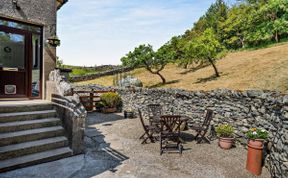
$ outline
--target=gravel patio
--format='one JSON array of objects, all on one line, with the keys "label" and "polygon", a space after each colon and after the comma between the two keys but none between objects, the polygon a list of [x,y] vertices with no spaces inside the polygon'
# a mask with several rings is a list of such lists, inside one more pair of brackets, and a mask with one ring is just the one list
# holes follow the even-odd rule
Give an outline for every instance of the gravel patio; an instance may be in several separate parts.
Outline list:
[{"label": "gravel patio", "polygon": [[[216,140],[209,144],[197,144],[193,139],[193,134],[190,130],[183,132],[182,139],[185,141],[183,155],[164,153],[161,157],[159,153],[159,143],[140,144],[139,136],[144,132],[139,119],[124,119],[122,114],[111,114],[89,113],[87,120],[85,134],[85,154],[57,161],[39,165],[0,174],[2,178],[19,177],[23,178],[28,177],[71,177],[76,178],[101,177],[148,178],[152,177],[205,178],[249,178],[255,177],[245,170],[245,164],[247,151],[239,145],[231,150],[223,150],[218,147]],[[268,178],[270,175],[267,169],[263,167],[262,174],[259,178]]]}]

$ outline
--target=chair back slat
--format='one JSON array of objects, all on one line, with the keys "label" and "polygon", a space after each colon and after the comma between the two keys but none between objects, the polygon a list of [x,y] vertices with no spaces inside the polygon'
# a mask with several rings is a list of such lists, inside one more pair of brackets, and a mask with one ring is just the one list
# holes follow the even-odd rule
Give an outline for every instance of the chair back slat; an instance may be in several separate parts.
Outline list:
[{"label": "chair back slat", "polygon": [[212,119],[213,113],[213,111],[209,109],[207,109],[206,112],[205,119],[202,125],[202,127],[208,127],[209,126]]},{"label": "chair back slat", "polygon": [[[181,116],[177,115],[164,115],[160,117],[161,131],[165,131],[163,130],[170,132],[180,132],[180,124],[177,123],[180,123]],[[177,128],[176,126],[177,124]]]},{"label": "chair back slat", "polygon": [[154,117],[158,117],[159,117],[159,119],[162,114],[162,106],[159,104],[149,104],[148,106],[147,104],[148,110],[150,115]]}]

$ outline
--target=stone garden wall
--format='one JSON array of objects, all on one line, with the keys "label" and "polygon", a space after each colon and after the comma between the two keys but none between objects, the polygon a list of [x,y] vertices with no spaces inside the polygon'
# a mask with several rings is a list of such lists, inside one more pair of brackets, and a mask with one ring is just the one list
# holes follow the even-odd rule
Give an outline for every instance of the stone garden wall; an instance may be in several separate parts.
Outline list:
[{"label": "stone garden wall", "polygon": [[72,82],[75,82],[91,80],[105,76],[118,74],[120,73],[132,71],[135,68],[127,67],[116,67],[113,69],[109,70],[93,74],[89,74],[82,76],[78,76],[70,77],[70,79],[68,79]]},{"label": "stone garden wall", "polygon": [[57,116],[61,118],[62,124],[65,130],[65,133],[69,141],[69,146],[72,150],[74,155],[78,154],[83,153],[84,149],[84,136],[85,122],[87,114],[85,109],[79,100],[79,96],[75,94],[71,96],[72,94],[71,85],[65,81],[61,75],[59,70],[53,70],[49,75],[49,81],[46,82],[47,89],[46,94],[46,99],[52,101],[53,105],[57,112]]},{"label": "stone garden wall", "polygon": [[124,109],[132,109],[136,111],[138,107],[144,109],[147,104],[156,103],[160,103],[164,108],[166,114],[181,114],[189,116],[194,119],[190,122],[196,123],[200,123],[206,108],[212,109],[214,112],[214,117],[212,123],[215,126],[219,124],[226,123],[233,125],[236,129],[236,134],[240,143],[246,145],[245,132],[252,127],[259,127],[268,130],[270,133],[269,143],[267,147],[269,149],[265,164],[269,168],[272,177],[288,177],[288,96],[277,92],[261,91],[243,91],[245,92],[226,90],[218,90],[206,92],[202,91],[195,91],[191,92],[182,90],[172,89],[149,89],[137,88],[133,91],[125,89],[118,89],[119,94],[122,96],[123,104]]},{"label": "stone garden wall", "polygon": [[[214,113],[212,124],[215,128],[218,124],[227,123],[233,125],[236,129],[236,136],[239,144],[246,145],[247,141],[244,134],[252,127],[263,128],[270,132],[269,142],[266,146],[267,150],[265,164],[269,169],[271,173],[271,177],[288,177],[288,95],[285,95],[278,92],[268,91],[235,91],[223,89],[205,92],[206,91],[188,91],[176,89],[152,89],[138,88],[132,89],[118,88],[117,91],[121,95],[123,103],[123,110],[127,109],[137,111],[138,108],[145,111],[147,104],[158,103],[162,105],[165,114],[177,114],[186,115],[192,118],[191,123],[202,123],[205,109],[212,109]],[[76,89],[85,90],[97,89],[108,89],[98,85],[81,86],[72,86]]]}]

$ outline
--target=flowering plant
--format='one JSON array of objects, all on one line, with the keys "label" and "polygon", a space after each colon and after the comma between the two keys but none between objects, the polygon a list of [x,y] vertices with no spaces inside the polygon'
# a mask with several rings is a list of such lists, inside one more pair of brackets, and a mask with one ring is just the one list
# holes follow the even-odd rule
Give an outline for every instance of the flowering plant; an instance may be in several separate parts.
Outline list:
[{"label": "flowering plant", "polygon": [[216,132],[219,137],[226,137],[230,138],[233,137],[234,129],[231,125],[227,124],[222,124],[224,125],[218,125],[220,126],[216,127]]},{"label": "flowering plant", "polygon": [[250,139],[262,139],[266,140],[268,137],[268,133],[265,129],[251,128],[246,134],[246,136]]}]

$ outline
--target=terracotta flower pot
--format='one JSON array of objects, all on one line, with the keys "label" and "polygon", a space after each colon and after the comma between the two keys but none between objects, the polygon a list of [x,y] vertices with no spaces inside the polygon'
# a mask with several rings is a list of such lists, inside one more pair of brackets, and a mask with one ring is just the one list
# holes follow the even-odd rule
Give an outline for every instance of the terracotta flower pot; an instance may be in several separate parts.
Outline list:
[{"label": "terracotta flower pot", "polygon": [[230,149],[232,147],[234,140],[234,138],[230,138],[220,137],[219,140],[219,146],[223,149]]},{"label": "terracotta flower pot", "polygon": [[258,139],[254,139],[256,140],[249,140],[248,143],[248,149],[246,165],[246,169],[250,172],[255,175],[260,175],[262,171],[262,160],[263,144],[264,140]]},{"label": "terracotta flower pot", "polygon": [[253,139],[252,141],[252,139],[248,141],[248,145],[259,147],[263,147],[264,140],[260,139]]},{"label": "terracotta flower pot", "polygon": [[117,111],[117,108],[115,107],[111,108],[103,108],[103,112],[106,113],[113,113]]}]

